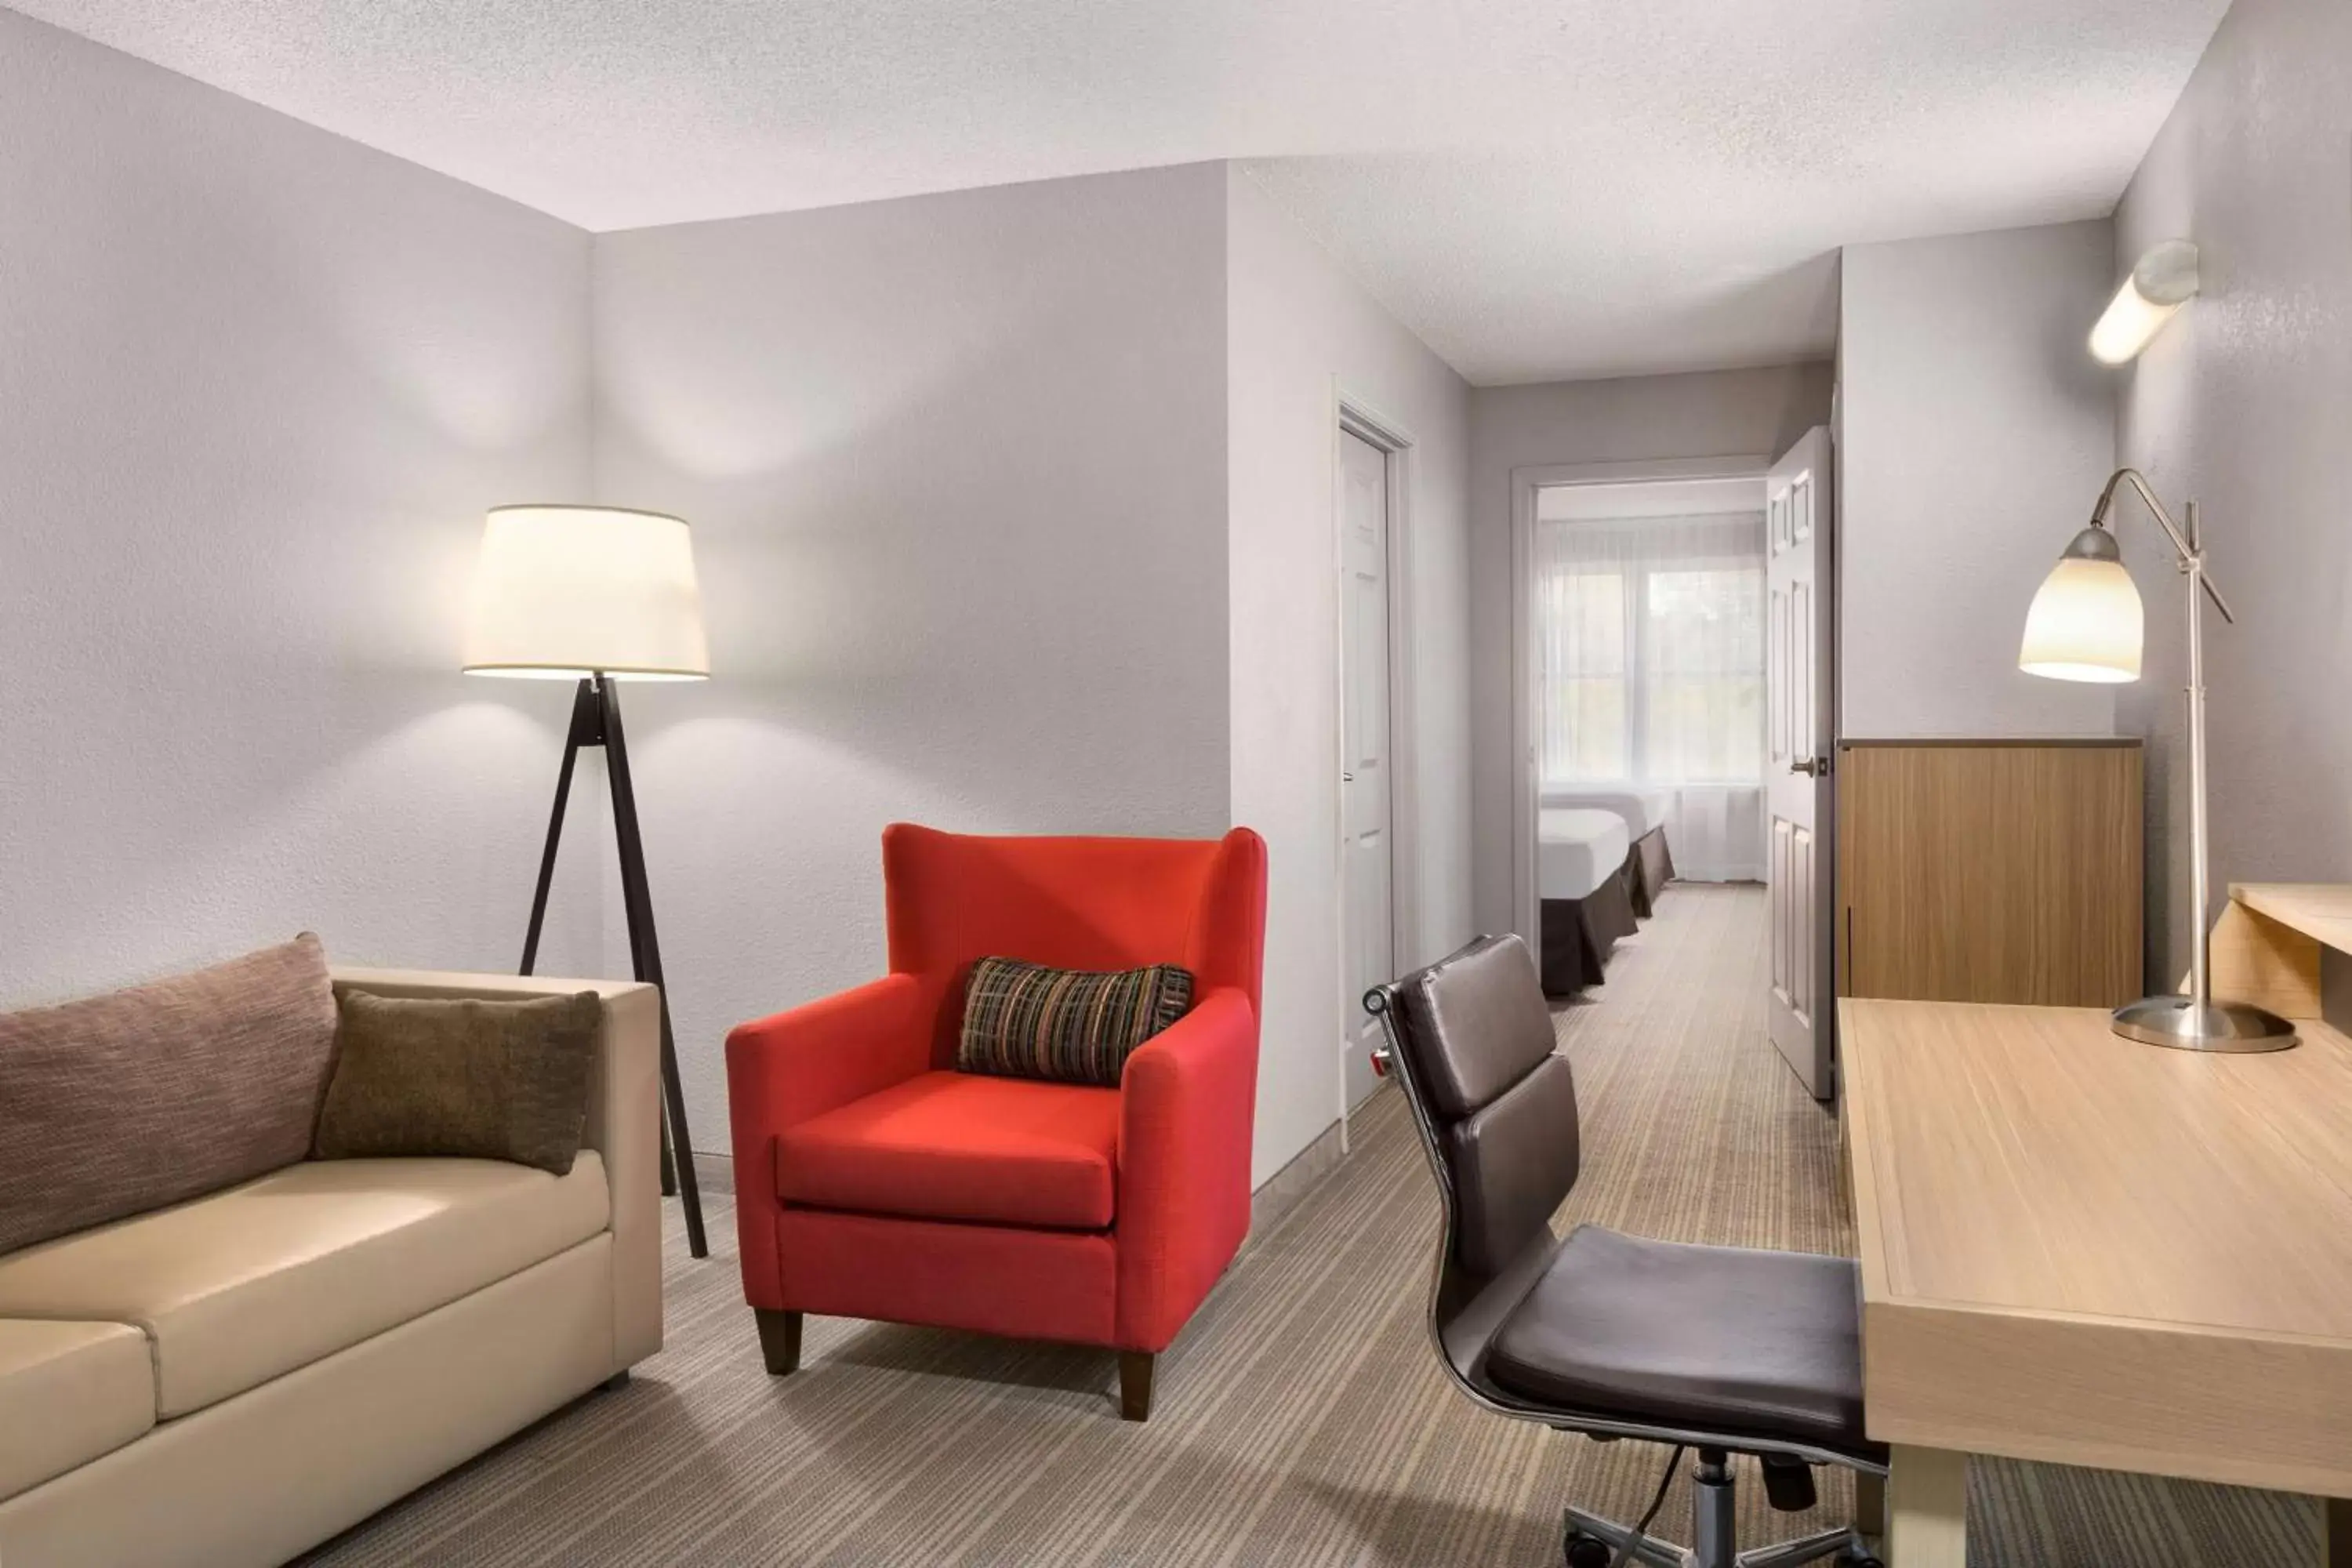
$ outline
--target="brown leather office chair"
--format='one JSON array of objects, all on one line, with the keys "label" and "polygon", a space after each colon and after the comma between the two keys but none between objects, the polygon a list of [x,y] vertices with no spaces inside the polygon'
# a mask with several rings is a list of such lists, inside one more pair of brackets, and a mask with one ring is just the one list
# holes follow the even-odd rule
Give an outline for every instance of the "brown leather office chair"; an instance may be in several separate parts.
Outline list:
[{"label": "brown leather office chair", "polygon": [[1564,1551],[1570,1568],[1642,1563],[1659,1568],[1780,1568],[1834,1557],[1851,1568],[1875,1568],[1859,1529],[1849,1527],[1741,1553],[1736,1548],[1732,1452],[1759,1458],[1773,1506],[1793,1511],[1814,1503],[1811,1466],[1835,1463],[1858,1472],[1858,1489],[1876,1498],[1887,1455],[1863,1432],[1858,1267],[1843,1258],[1662,1242],[1580,1225],[1561,1239],[1549,1223],[1579,1175],[1578,1110],[1570,1062],[1559,1054],[1534,961],[1517,936],[1481,938],[1441,962],[1366,995],[1387,1033],[1379,1065],[1400,1080],[1444,1198],[1444,1224],[1429,1310],[1433,1342],[1448,1373],[1465,1394],[1492,1411],[1606,1440],[1640,1438],[1696,1450],[1692,1547],[1686,1550],[1570,1506]]}]

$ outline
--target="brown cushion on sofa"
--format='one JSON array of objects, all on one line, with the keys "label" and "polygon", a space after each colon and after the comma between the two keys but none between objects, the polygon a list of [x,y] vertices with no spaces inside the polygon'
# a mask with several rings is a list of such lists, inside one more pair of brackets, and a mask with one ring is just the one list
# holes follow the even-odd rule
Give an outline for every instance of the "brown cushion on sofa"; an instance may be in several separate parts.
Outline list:
[{"label": "brown cushion on sofa", "polygon": [[0,1253],[214,1192],[304,1159],[332,1058],[337,1011],[321,944],[305,932],[294,941],[196,972],[65,1005],[0,1015]]},{"label": "brown cushion on sofa", "polygon": [[352,990],[341,997],[342,1028],[335,1066],[319,1122],[315,1149],[320,1159],[446,1156],[504,1160],[564,1174],[571,1169],[583,1136],[590,1076],[603,1009],[594,991],[522,1001],[388,998]]}]

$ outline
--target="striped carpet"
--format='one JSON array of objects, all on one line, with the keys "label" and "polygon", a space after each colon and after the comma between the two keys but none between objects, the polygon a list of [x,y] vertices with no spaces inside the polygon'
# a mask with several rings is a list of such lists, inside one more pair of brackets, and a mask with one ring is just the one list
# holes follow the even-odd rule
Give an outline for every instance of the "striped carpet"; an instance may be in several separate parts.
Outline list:
[{"label": "striped carpet", "polygon": [[[697,1265],[672,1234],[667,1259],[668,1346],[621,1392],[585,1399],[331,1543],[309,1561],[324,1564],[833,1564],[866,1568],[1161,1564],[1251,1568],[1557,1564],[1559,1504],[1570,1498],[1617,1518],[1636,1517],[1655,1484],[1664,1453],[1641,1444],[1597,1445],[1487,1415],[1454,1393],[1435,1366],[1421,1318],[1438,1205],[1399,1100],[1390,1092],[1360,1113],[1353,1155],[1249,1247],[1161,1365],[1157,1414],[1142,1427],[1117,1420],[1108,1354],[885,1325],[811,1320],[803,1373],[782,1382],[765,1376],[734,1274],[730,1215],[720,1199],[711,1216],[716,1256]],[[1586,1172],[1562,1216],[1672,1237],[1843,1251],[1851,1230],[1836,1197],[1834,1122],[1799,1089],[1762,1036],[1763,904],[1757,890],[1683,886],[1618,953],[1607,985],[1558,1015],[1584,1102]],[[2315,1561],[2317,1514],[2302,1500],[2032,1466],[1983,1463],[1971,1484],[1971,1563],[1978,1568],[2251,1568]],[[1851,1502],[1843,1475],[1828,1480],[1816,1515],[1774,1516],[1744,1472],[1742,1540],[1748,1545],[1832,1522]],[[1688,1498],[1679,1486],[1660,1517],[1664,1534],[1685,1537]]]}]

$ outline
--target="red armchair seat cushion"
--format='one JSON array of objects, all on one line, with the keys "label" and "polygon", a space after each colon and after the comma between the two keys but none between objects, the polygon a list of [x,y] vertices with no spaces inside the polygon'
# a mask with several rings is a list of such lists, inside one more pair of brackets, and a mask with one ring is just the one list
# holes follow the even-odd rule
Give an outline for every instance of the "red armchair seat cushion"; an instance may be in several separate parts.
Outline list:
[{"label": "red armchair seat cushion", "polygon": [[1115,1171],[1120,1106],[1118,1089],[931,1070],[784,1130],[777,1139],[777,1194],[788,1204],[884,1215],[1072,1230],[1109,1228],[1115,1214]]}]

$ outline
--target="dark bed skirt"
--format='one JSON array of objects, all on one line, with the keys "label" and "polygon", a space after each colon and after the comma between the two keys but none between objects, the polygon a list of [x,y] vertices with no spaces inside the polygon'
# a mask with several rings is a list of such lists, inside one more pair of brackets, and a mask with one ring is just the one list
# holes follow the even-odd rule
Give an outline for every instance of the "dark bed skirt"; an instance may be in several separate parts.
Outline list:
[{"label": "dark bed skirt", "polygon": [[1622,870],[1606,879],[1591,893],[1581,900],[1542,900],[1541,904],[1541,980],[1547,994],[1567,996],[1602,981],[1604,963],[1616,940],[1634,934],[1637,929],[1629,879]]},{"label": "dark bed skirt", "polygon": [[1675,875],[1670,850],[1662,824],[1633,842],[1629,850],[1625,870],[1633,911],[1637,917],[1646,919],[1654,915],[1657,899]]}]

